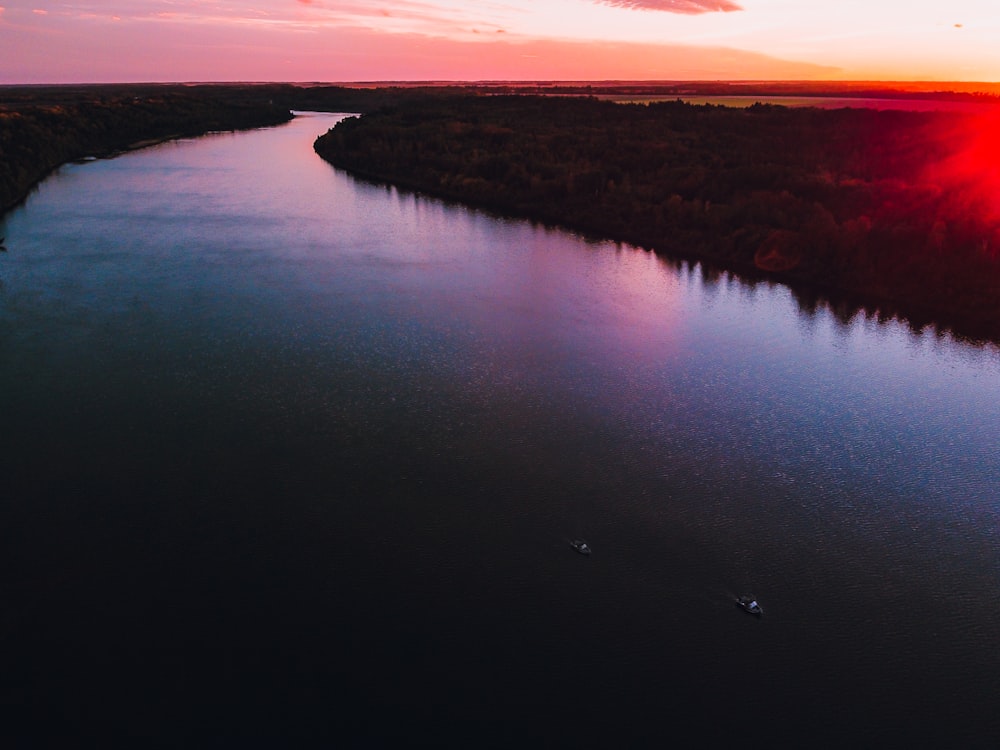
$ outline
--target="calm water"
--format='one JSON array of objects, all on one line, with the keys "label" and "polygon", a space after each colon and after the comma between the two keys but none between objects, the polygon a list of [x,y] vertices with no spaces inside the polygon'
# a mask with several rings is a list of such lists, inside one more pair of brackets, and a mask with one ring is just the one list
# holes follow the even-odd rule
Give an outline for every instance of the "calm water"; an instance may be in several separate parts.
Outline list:
[{"label": "calm water", "polygon": [[[902,741],[994,748],[1000,740],[1000,398],[1000,352],[862,319],[843,324],[825,312],[805,314],[785,289],[703,277],[698,268],[675,267],[641,250],[491,216],[354,180],[315,157],[310,144],[335,118],[311,114],[280,128],[171,143],[106,161],[66,166],[0,223],[10,252],[0,255],[0,552],[3,731],[19,740],[131,735],[137,746],[247,744],[379,747],[389,739],[462,745],[557,746],[562,739],[613,746],[666,746],[685,736],[741,741],[747,731],[772,744],[882,746]],[[766,614],[758,621],[733,606],[744,591],[758,595]],[[587,538],[595,553],[581,558],[567,543]]]}]

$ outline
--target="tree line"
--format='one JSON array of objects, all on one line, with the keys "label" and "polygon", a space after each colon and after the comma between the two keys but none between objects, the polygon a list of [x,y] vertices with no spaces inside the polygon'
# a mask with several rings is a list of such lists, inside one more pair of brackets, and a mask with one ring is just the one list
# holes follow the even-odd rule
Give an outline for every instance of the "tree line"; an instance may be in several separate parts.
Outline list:
[{"label": "tree line", "polygon": [[78,93],[13,89],[0,102],[0,214],[20,202],[37,183],[58,166],[88,156],[105,156],[142,143],[171,137],[196,135],[211,131],[242,129],[277,124],[292,118],[288,110],[265,100],[229,100],[171,89],[152,88],[141,93],[117,89],[85,90]]},{"label": "tree line", "polygon": [[223,83],[203,84],[68,84],[37,86],[0,85],[0,215],[23,199],[34,185],[59,165],[87,156],[112,154],[136,144],[177,136],[193,136],[213,131],[243,129],[277,124],[292,118],[291,110],[362,113],[393,104],[404,104],[416,100],[447,98],[471,93],[475,87],[419,85],[372,87],[278,83],[256,84]]},{"label": "tree line", "polygon": [[672,256],[706,260],[752,277],[773,277],[791,285],[855,297],[867,306],[940,325],[973,338],[1000,341],[1000,224],[990,183],[980,182],[991,166],[961,162],[967,141],[978,132],[974,116],[959,113],[861,109],[791,108],[760,104],[744,109],[670,101],[650,104],[617,104],[592,98],[500,95],[438,98],[393,105],[341,122],[315,142],[316,151],[331,163],[359,175],[506,213],[527,217],[642,246]]}]

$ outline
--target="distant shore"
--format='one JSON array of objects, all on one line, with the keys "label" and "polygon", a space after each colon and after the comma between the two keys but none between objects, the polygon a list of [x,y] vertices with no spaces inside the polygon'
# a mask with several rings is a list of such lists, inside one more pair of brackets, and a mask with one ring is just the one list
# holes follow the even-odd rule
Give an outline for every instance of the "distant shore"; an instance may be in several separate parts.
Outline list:
[{"label": "distant shore", "polygon": [[291,109],[365,114],[383,107],[429,100],[443,100],[471,94],[505,94],[586,97],[615,100],[666,100],[681,97],[838,97],[860,102],[866,98],[903,99],[949,102],[956,106],[982,106],[1000,103],[1000,84],[951,82],[765,81],[574,81],[384,82],[311,83],[91,84],[0,85],[0,215],[23,201],[38,182],[61,164],[96,155],[102,156],[217,130],[235,130],[277,124],[291,118]]}]

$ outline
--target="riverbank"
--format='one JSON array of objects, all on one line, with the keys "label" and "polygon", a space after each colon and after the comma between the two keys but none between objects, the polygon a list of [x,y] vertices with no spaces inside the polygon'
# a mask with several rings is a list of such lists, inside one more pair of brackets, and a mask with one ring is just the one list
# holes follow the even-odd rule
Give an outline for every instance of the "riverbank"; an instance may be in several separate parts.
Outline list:
[{"label": "riverbank", "polygon": [[521,216],[648,248],[665,255],[703,260],[751,278],[774,279],[795,288],[810,305],[825,298],[880,317],[900,317],[916,327],[932,325],[972,340],[1000,341],[1000,220],[992,206],[992,190],[988,123],[961,113],[792,108],[763,105],[740,109],[669,102],[646,105],[623,105],[595,99],[492,95],[412,104],[345,120],[315,142],[321,157],[358,175],[511,215]]},{"label": "riverbank", "polygon": [[[845,746],[986,747],[999,735],[1000,621],[984,603],[996,595],[996,487],[1000,485],[1000,359],[994,351],[910,334],[899,325],[839,325],[828,313],[800,314],[783,288],[710,278],[657,256],[372,185],[331,167],[312,152],[314,139],[338,118],[311,113],[278,127],[198,139],[63,170],[4,221],[12,254],[0,258],[0,439],[4,516],[1,630],[8,644],[0,690],[8,714],[0,734],[6,748],[95,745],[373,747],[419,736],[445,747],[534,744],[652,748],[685,734],[710,747],[752,731],[779,746],[814,746],[828,737]],[[762,598],[764,619],[747,618],[732,601],[747,590]],[[588,559],[567,546],[578,535],[594,546]],[[914,600],[933,605],[914,618]]]},{"label": "riverbank", "polygon": [[216,84],[111,84],[28,86],[0,86],[0,215],[20,203],[41,180],[62,164],[92,156],[103,157],[181,137],[191,137],[214,131],[242,130],[279,124],[291,119],[293,110],[363,113],[384,106],[419,99],[457,96],[470,90],[462,86],[354,87],[338,85],[256,84],[224,83]]},{"label": "riverbank", "polygon": [[29,91],[13,102],[8,96],[0,107],[0,213],[5,212],[22,201],[39,182],[60,165],[88,157],[102,157],[180,137],[190,137],[214,131],[237,130],[274,125],[288,121],[293,116],[288,109],[265,101],[244,101],[226,100],[173,88],[146,91],[141,95],[124,89],[92,88],[72,97],[63,92],[52,96],[51,92]]}]

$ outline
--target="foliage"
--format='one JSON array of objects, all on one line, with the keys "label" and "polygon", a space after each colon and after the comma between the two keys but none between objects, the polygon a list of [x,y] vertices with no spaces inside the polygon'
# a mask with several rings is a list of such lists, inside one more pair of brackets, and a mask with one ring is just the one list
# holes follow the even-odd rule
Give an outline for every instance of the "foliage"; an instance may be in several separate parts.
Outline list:
[{"label": "foliage", "polygon": [[316,141],[316,151],[335,165],[367,177],[511,214],[529,217],[640,245],[677,257],[702,258],[745,273],[774,275],[788,283],[848,292],[921,319],[929,315],[960,332],[1000,341],[1000,225],[972,204],[974,174],[944,183],[930,167],[951,160],[972,120],[959,113],[800,108],[761,105],[740,109],[669,101],[646,105],[613,103],[590,98],[503,95],[413,101],[344,120]]},{"label": "foliage", "polygon": [[291,115],[286,109],[261,101],[226,101],[180,90],[152,88],[142,96],[117,90],[109,94],[90,91],[74,97],[64,92],[57,96],[50,92],[42,100],[34,90],[21,101],[13,101],[9,94],[0,108],[0,212],[19,202],[38,181],[61,164],[88,156],[106,155],[145,143],[171,137],[195,135],[211,131],[247,128],[275,124],[290,119]]}]

